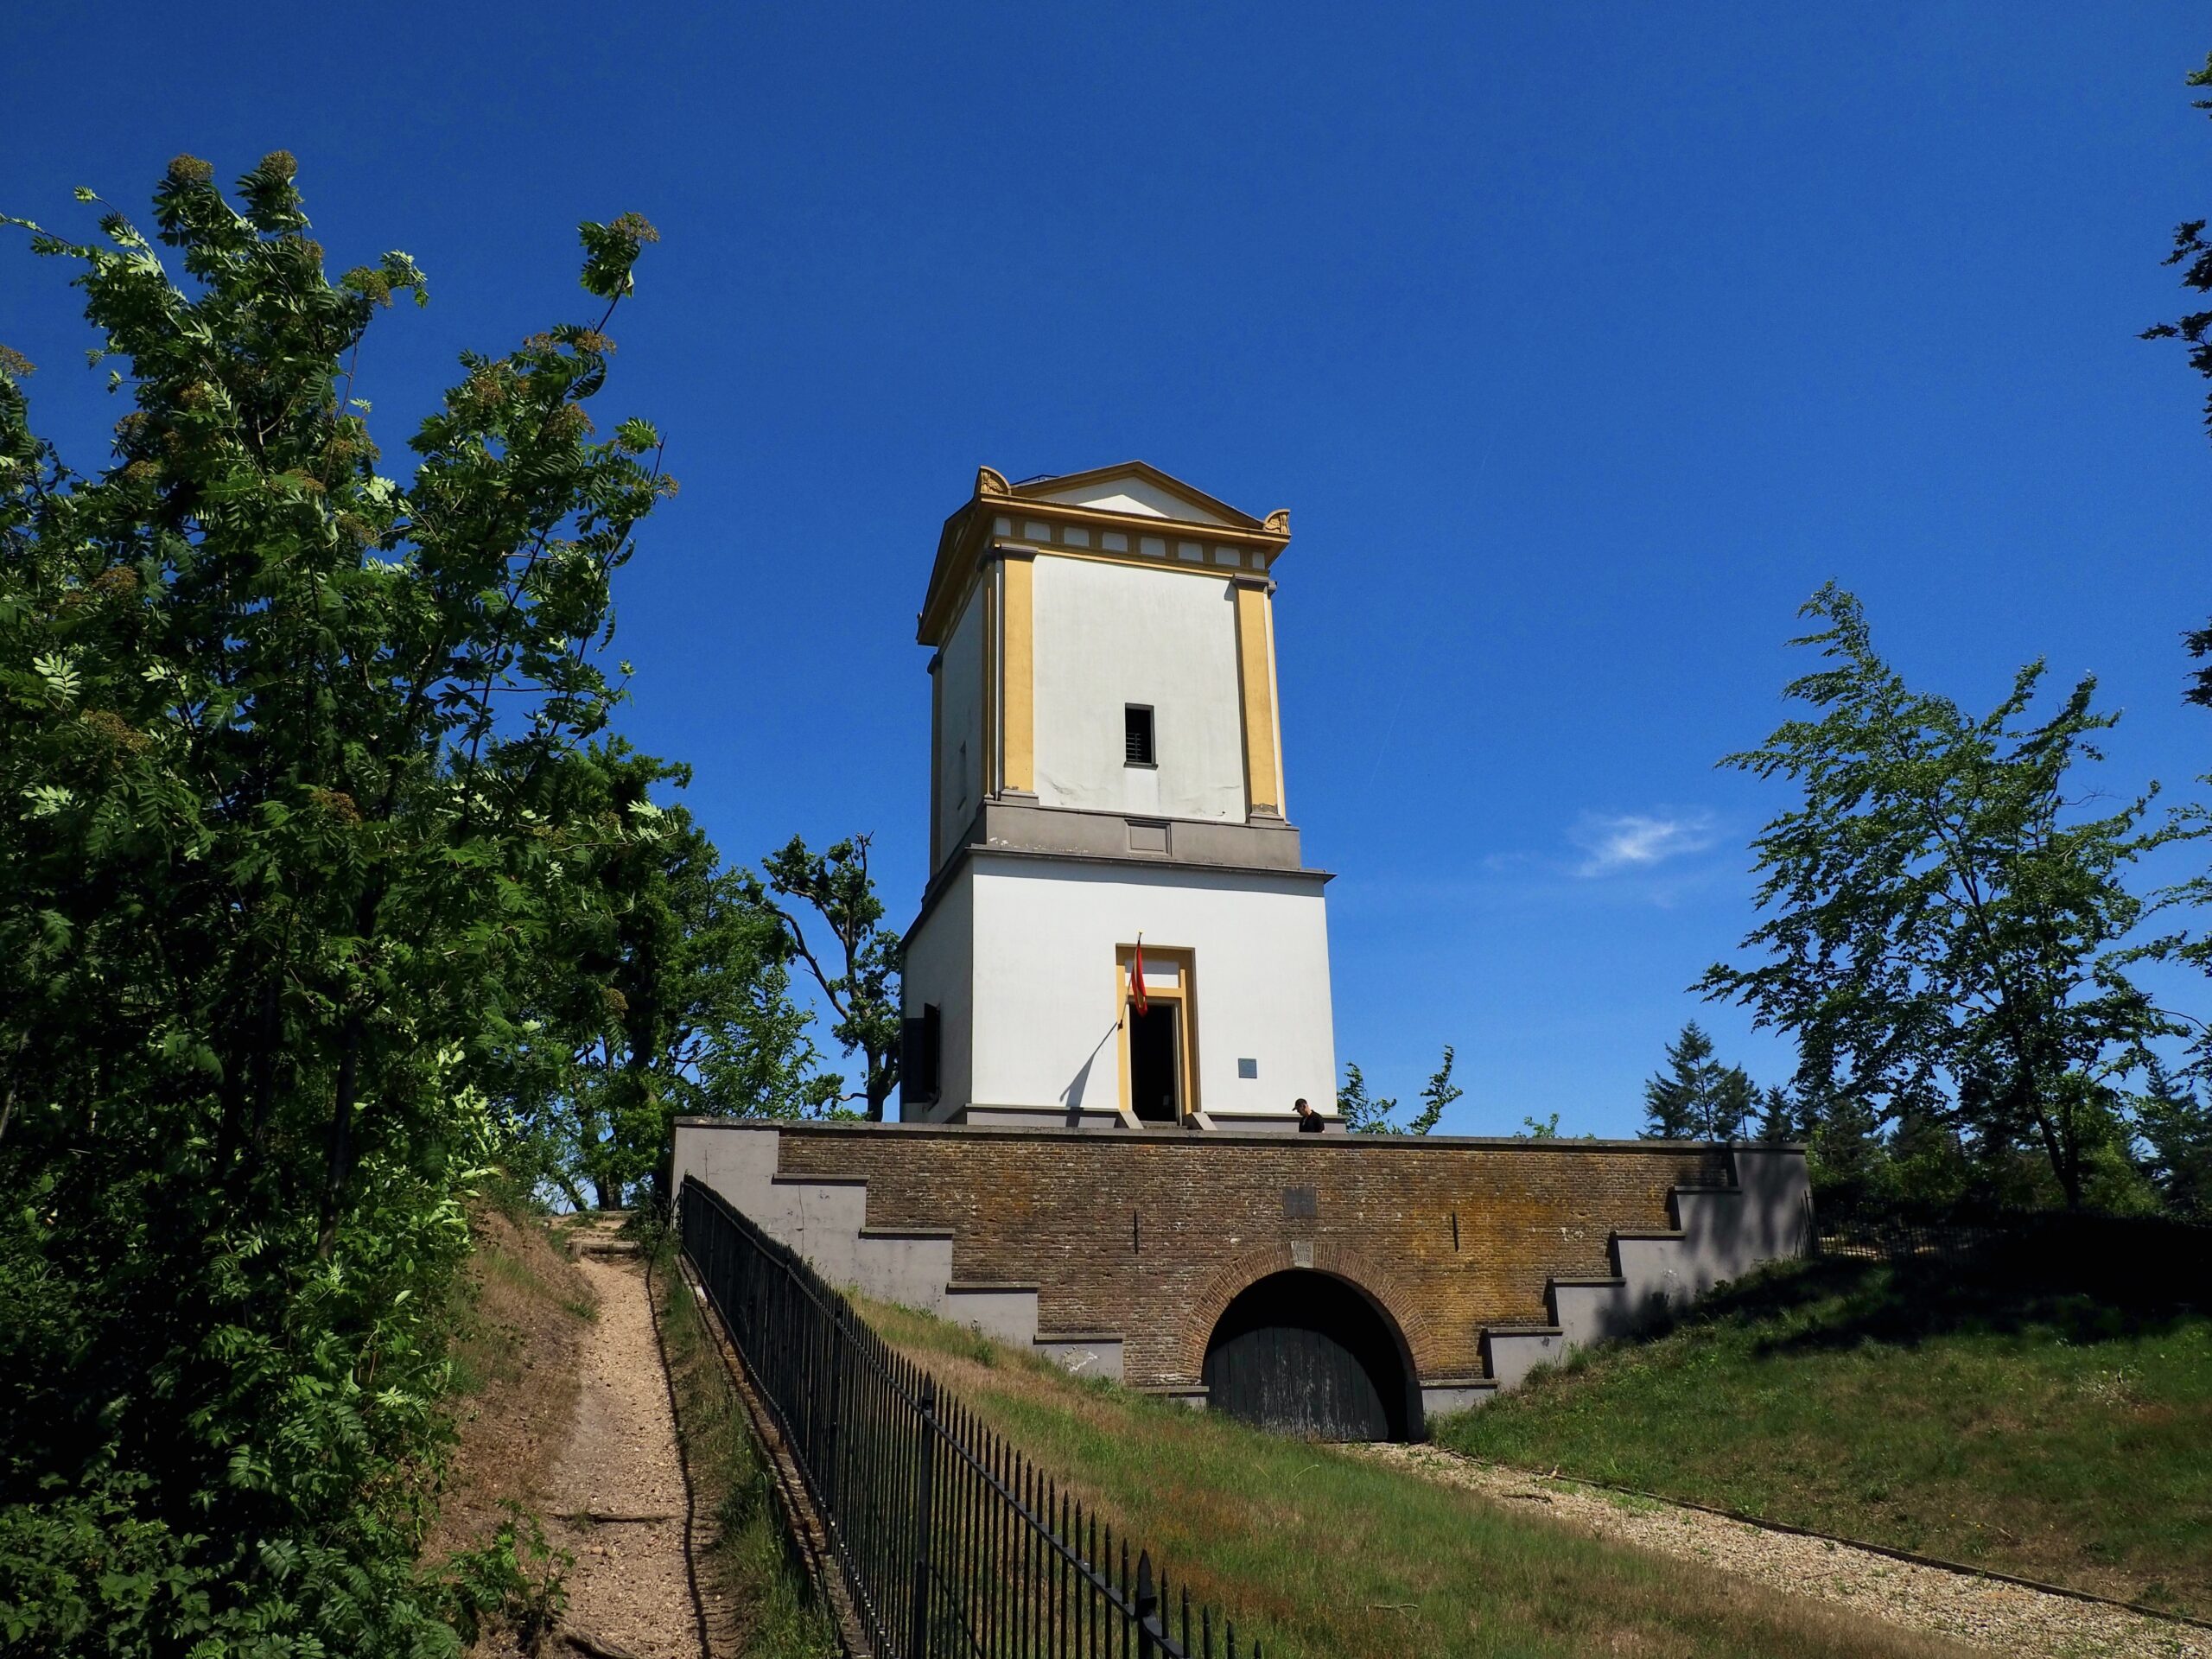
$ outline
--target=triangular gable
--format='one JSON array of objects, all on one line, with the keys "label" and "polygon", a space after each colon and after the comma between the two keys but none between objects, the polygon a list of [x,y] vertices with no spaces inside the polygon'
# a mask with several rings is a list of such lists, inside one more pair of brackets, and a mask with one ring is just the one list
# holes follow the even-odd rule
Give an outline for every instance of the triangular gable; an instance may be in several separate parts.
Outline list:
[{"label": "triangular gable", "polygon": [[1262,528],[1260,521],[1139,460],[1071,474],[1038,480],[1012,487],[1014,497],[1179,522],[1252,530]]}]

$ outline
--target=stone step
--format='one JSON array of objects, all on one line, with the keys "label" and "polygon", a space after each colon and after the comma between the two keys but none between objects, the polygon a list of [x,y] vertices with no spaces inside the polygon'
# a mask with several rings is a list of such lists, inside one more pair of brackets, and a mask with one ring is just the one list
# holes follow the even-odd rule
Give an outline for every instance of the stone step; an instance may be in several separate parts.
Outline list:
[{"label": "stone step", "polygon": [[1488,1403],[1500,1390],[1500,1383],[1492,1376],[1484,1376],[1459,1377],[1446,1376],[1420,1381],[1424,1417],[1471,1409]]},{"label": "stone step", "polygon": [[953,1281],[944,1285],[944,1316],[1000,1340],[1018,1345],[1034,1344],[1038,1334],[1038,1301],[1039,1287],[1033,1283],[985,1283]]},{"label": "stone step", "polygon": [[1033,1339],[1034,1348],[1041,1355],[1052,1359],[1071,1373],[1085,1377],[1103,1377],[1119,1382],[1123,1376],[1123,1338],[1118,1332],[1039,1332]]}]

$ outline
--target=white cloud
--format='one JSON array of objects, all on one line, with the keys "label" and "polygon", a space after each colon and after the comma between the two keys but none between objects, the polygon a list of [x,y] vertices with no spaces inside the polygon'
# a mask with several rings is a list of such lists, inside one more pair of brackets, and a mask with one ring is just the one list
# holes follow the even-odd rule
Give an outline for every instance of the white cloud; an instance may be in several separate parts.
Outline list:
[{"label": "white cloud", "polygon": [[1570,837],[1586,855],[1573,873],[1584,878],[1599,877],[1626,870],[1647,870],[1670,859],[1705,850],[1716,841],[1711,813],[1698,812],[1585,816],[1570,832]]}]

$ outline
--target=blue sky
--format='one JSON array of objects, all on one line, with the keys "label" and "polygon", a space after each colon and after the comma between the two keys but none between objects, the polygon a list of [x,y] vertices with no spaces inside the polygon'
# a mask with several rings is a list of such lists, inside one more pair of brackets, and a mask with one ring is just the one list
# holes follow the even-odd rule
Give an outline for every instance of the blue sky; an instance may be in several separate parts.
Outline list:
[{"label": "blue sky", "polygon": [[[1292,510],[1277,611],[1290,808],[1331,887],[1338,1049],[1408,1097],[1450,1041],[1469,1092],[1446,1127],[1494,1134],[1555,1111],[1567,1131],[1628,1132],[1662,1042],[1693,1013],[1763,1079],[1787,1073],[1783,1047],[1682,988],[1751,925],[1745,841],[1781,798],[1712,765],[1776,723],[1796,605],[1832,576],[1863,596],[1886,651],[1916,680],[1983,706],[2034,656],[2127,710],[2102,781],[2115,792],[2208,770],[2212,716],[2182,707],[2179,632],[2212,612],[2201,537],[2212,486],[2196,380],[2138,331],[2180,308],[2162,256],[2174,222],[2212,210],[2212,134],[2180,83],[2212,44],[2202,12],[2179,4],[1839,6],[671,8],[332,7],[30,8],[11,20],[0,121],[0,210],[88,230],[74,184],[140,210],[169,156],[189,149],[229,176],[287,147],[336,267],[404,248],[430,273],[432,308],[394,311],[372,334],[360,374],[392,455],[467,346],[492,349],[588,308],[575,282],[575,223],[635,208],[658,225],[602,410],[659,422],[682,485],[622,580],[618,651],[639,666],[627,734],[699,769],[688,803],[737,860],[804,834],[874,830],[887,899],[903,920],[924,879],[927,678],[912,629],[938,526],[985,462],[1015,478],[1141,456],[1249,511]],[[0,338],[38,361],[35,416],[86,464],[112,418],[60,268],[0,248]]]}]

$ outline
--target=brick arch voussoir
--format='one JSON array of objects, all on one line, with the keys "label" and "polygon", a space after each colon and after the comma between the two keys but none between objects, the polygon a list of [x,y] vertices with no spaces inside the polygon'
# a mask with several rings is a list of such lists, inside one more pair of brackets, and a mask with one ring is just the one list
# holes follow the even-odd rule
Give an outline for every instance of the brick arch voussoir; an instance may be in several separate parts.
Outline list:
[{"label": "brick arch voussoir", "polygon": [[1395,1323],[1409,1351],[1416,1374],[1429,1372],[1430,1323],[1406,1282],[1382,1258],[1353,1244],[1325,1239],[1313,1241],[1310,1263],[1296,1262],[1288,1240],[1248,1246],[1224,1259],[1196,1293],[1173,1352],[1179,1380],[1197,1382],[1202,1375],[1208,1340],[1231,1302],[1252,1284],[1275,1273],[1308,1267],[1348,1281],[1370,1296]]}]

